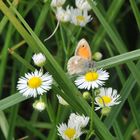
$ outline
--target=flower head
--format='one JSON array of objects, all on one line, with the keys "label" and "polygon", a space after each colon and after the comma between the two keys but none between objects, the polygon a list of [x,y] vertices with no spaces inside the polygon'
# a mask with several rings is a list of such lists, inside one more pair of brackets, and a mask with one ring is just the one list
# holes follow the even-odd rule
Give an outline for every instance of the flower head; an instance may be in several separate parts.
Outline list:
[{"label": "flower head", "polygon": [[75,10],[72,6],[70,9],[71,13],[71,23],[72,23],[79,26],[83,27],[84,26],[93,19],[90,17],[92,16],[88,15],[88,11],[86,10],[81,10],[77,8]]},{"label": "flower head", "polygon": [[57,97],[59,101],[59,103],[65,106],[69,105],[61,96],[57,95]]},{"label": "flower head", "polygon": [[66,22],[70,21],[71,15],[69,8],[69,7],[68,5],[65,11],[62,7],[58,7],[56,11],[56,16],[57,20],[62,22]]},{"label": "flower head", "polygon": [[71,114],[68,121],[68,125],[67,125],[63,123],[57,127],[58,129],[59,135],[65,140],[74,140],[80,137],[80,136],[83,132],[80,130],[85,127],[86,127],[87,123],[88,125],[89,117],[85,117],[84,115],[81,116],[77,114],[73,113],[71,113]]},{"label": "flower head", "polygon": [[92,7],[88,4],[87,0],[75,0],[75,3],[77,7],[78,8],[82,10],[90,10],[91,8]]},{"label": "flower head", "polygon": [[76,124],[70,123],[67,125],[63,123],[61,124],[57,127],[58,129],[59,134],[57,135],[59,135],[65,140],[74,140],[78,138],[79,138],[82,133],[80,127],[77,127]]},{"label": "flower head", "polygon": [[36,97],[37,95],[41,95],[45,92],[46,92],[51,89],[51,86],[53,81],[52,76],[47,73],[43,74],[44,73],[40,70],[41,71],[36,70],[33,72],[25,74],[25,77],[23,77],[19,78],[19,80],[17,86],[18,91],[23,94],[23,95],[27,97],[27,96]]},{"label": "flower head", "polygon": [[42,111],[46,108],[46,104],[42,101],[40,100],[36,100],[33,104],[33,108],[41,112]]},{"label": "flower head", "polygon": [[37,53],[39,54],[34,54],[32,58],[34,62],[34,64],[40,67],[41,67],[45,64],[46,60],[46,57],[41,53]]},{"label": "flower head", "polygon": [[105,80],[107,80],[109,77],[109,73],[100,69],[101,70],[87,72],[86,74],[79,77],[75,80],[76,87],[77,85],[79,89],[85,89],[90,90],[92,87],[92,89],[97,88],[98,88],[98,87],[103,85]]},{"label": "flower head", "polygon": [[120,97],[121,96],[117,94],[117,90],[115,88],[114,91],[111,87],[109,88],[102,88],[98,89],[100,90],[100,92],[96,98],[95,96],[95,104],[99,106],[94,109],[97,110],[101,108],[115,106],[113,105],[117,105],[122,101],[119,101]]},{"label": "flower head", "polygon": [[78,114],[72,113],[71,114],[69,118],[68,125],[69,123],[72,124],[72,123],[77,125],[78,127],[82,128],[86,127],[89,121],[89,117],[85,117],[83,114],[82,116]]},{"label": "flower head", "polygon": [[53,7],[60,7],[64,4],[66,0],[52,0],[51,5]]}]

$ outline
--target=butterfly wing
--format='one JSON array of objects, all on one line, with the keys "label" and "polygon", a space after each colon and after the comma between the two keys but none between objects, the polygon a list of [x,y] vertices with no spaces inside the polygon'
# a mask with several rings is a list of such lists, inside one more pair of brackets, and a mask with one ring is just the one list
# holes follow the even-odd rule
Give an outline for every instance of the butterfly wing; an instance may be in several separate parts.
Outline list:
[{"label": "butterfly wing", "polygon": [[68,60],[67,67],[68,73],[71,75],[76,74],[80,74],[84,73],[88,70],[89,66],[88,68],[89,62],[89,60],[87,59],[83,59],[82,57],[78,56],[74,56],[72,57]]},{"label": "butterfly wing", "polygon": [[94,62],[92,60],[92,55],[90,47],[88,43],[85,39],[81,39],[78,44],[75,51],[75,55],[68,60],[67,67],[68,72],[70,75],[77,74],[82,74],[91,69],[94,67]]},{"label": "butterfly wing", "polygon": [[92,59],[92,55],[90,47],[88,43],[85,39],[81,39],[78,43],[78,44],[75,51],[75,56],[79,56],[85,59],[87,59],[91,60]]}]

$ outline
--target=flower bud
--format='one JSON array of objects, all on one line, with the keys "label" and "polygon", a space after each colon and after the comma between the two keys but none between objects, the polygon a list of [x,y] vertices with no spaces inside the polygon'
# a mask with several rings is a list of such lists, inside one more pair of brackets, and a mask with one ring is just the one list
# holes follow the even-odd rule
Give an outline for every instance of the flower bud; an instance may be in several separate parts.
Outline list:
[{"label": "flower bud", "polygon": [[86,91],[84,92],[83,93],[83,98],[87,100],[89,100],[91,95],[90,92]]},{"label": "flower bud", "polygon": [[52,0],[51,5],[53,7],[60,7],[64,4],[66,0]]},{"label": "flower bud", "polygon": [[46,105],[43,101],[39,100],[36,100],[33,104],[33,108],[41,112],[41,111],[45,110],[46,106]]},{"label": "flower bud", "polygon": [[41,53],[37,53],[39,54],[34,54],[32,58],[34,62],[35,65],[39,67],[45,66],[44,65],[46,61],[46,57]]},{"label": "flower bud", "polygon": [[101,114],[104,116],[106,116],[110,113],[111,109],[110,107],[103,107],[101,111]]},{"label": "flower bud", "polygon": [[94,53],[93,58],[93,59],[97,61],[101,60],[103,55],[101,54],[103,53],[98,52]]},{"label": "flower bud", "polygon": [[66,106],[70,105],[59,95],[57,95],[57,97],[59,101],[59,103],[65,106]]}]

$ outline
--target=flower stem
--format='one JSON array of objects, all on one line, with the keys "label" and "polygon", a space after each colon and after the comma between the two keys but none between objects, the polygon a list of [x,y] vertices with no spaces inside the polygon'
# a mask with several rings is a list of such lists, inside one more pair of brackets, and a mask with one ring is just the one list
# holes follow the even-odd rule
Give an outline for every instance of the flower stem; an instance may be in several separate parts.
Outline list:
[{"label": "flower stem", "polygon": [[102,114],[101,113],[100,120],[102,120],[104,115]]},{"label": "flower stem", "polygon": [[91,109],[90,120],[91,118],[90,123],[90,128],[85,140],[88,140],[93,134],[94,136],[94,124],[93,120],[94,116],[94,89],[92,92],[91,100],[92,104]]},{"label": "flower stem", "polygon": [[60,21],[58,21],[56,26],[53,32],[50,36],[45,39],[44,38],[44,42],[50,39],[56,32],[60,24]]},{"label": "flower stem", "polygon": [[90,130],[91,132],[94,126],[93,125],[94,110],[94,95],[93,94],[94,94],[92,90],[92,105],[91,114],[91,119]]}]

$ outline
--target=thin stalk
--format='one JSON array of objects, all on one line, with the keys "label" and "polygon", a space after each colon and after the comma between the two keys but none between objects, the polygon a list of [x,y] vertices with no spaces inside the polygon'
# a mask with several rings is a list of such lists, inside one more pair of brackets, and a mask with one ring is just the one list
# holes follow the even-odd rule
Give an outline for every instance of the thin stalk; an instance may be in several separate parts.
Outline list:
[{"label": "thin stalk", "polygon": [[13,56],[20,62],[22,63],[20,64],[23,64],[29,69],[33,71],[34,71],[35,68],[31,65],[30,64],[29,62],[28,62],[15,52],[11,49],[8,49],[9,53]]},{"label": "thin stalk", "polygon": [[46,105],[46,110],[48,113],[49,118],[52,123],[54,123],[55,119],[55,118],[51,110],[53,109],[51,108],[49,103],[47,99],[46,100],[46,95],[44,95],[46,94],[42,95],[42,97],[41,97],[44,102]]},{"label": "thin stalk", "polygon": [[91,114],[91,119],[90,130],[90,134],[92,132],[94,127],[93,124],[94,111],[95,110],[94,107],[94,99],[95,101],[94,96],[94,92],[92,90],[92,101]]},{"label": "thin stalk", "polygon": [[44,42],[45,42],[51,38],[56,32],[60,24],[60,21],[58,21],[56,27],[51,35],[45,39],[44,38]]},{"label": "thin stalk", "polygon": [[94,109],[95,111],[94,106],[94,99],[95,101],[94,93],[94,89],[92,92],[91,100],[92,104],[91,109],[90,120],[91,118],[90,123],[90,127],[88,133],[86,137],[86,140],[90,139],[90,138],[94,133],[94,120],[93,122],[94,118]]},{"label": "thin stalk", "polygon": [[23,46],[21,45],[24,45],[26,43],[24,39],[23,41],[22,41],[15,45],[11,48],[13,51],[21,47]]}]

